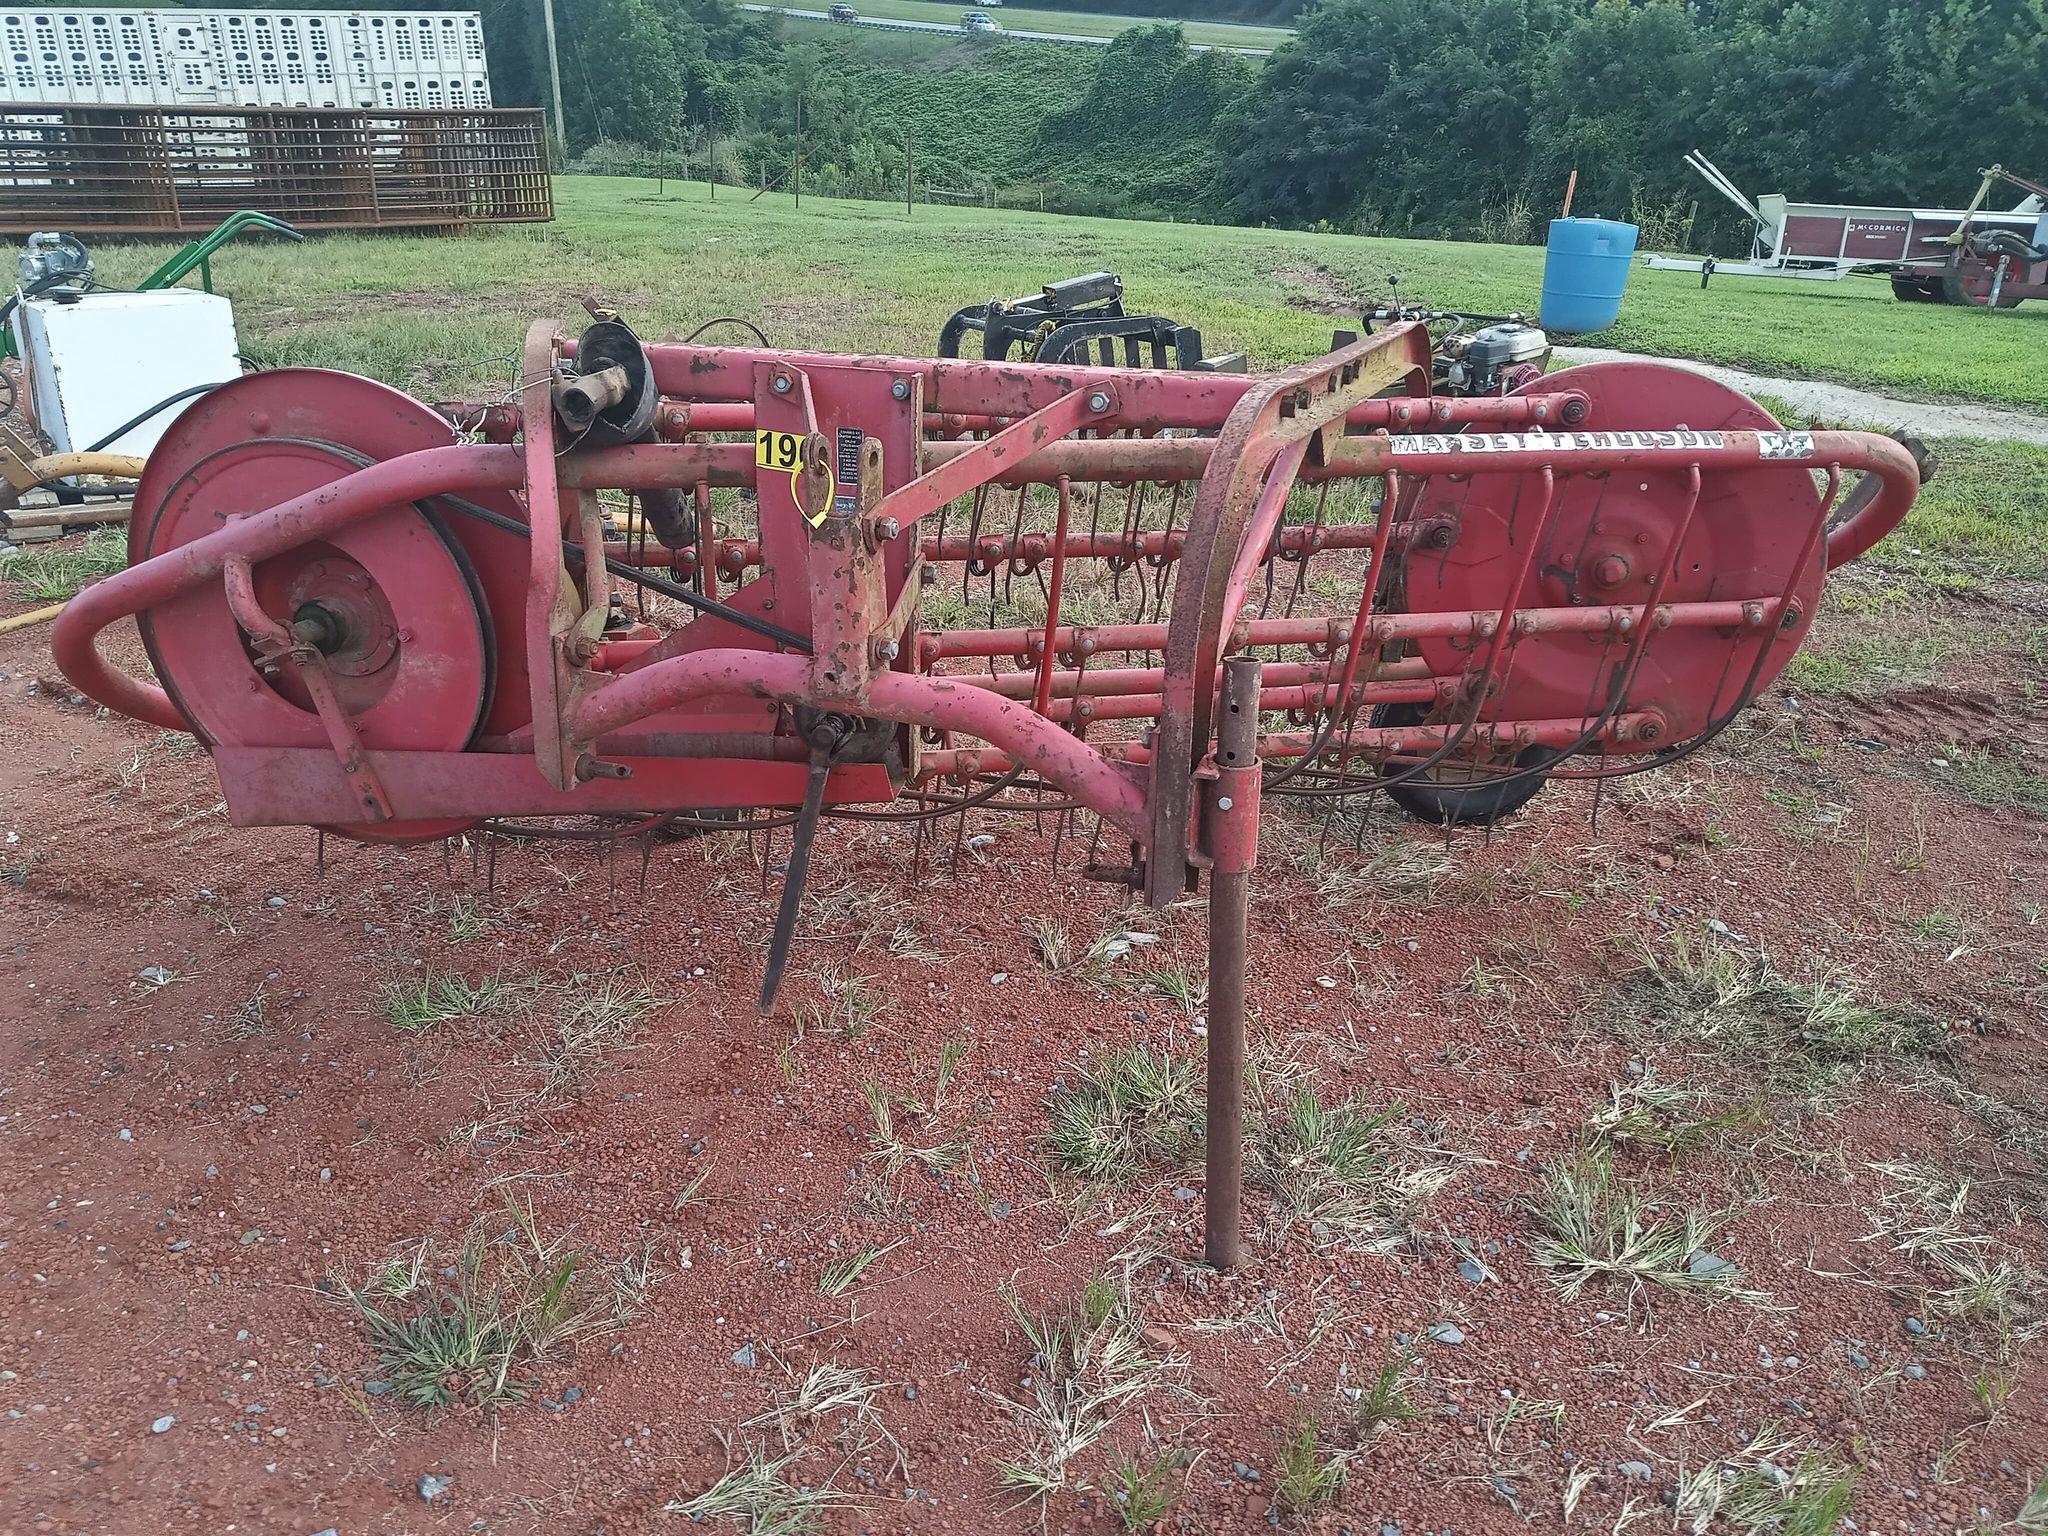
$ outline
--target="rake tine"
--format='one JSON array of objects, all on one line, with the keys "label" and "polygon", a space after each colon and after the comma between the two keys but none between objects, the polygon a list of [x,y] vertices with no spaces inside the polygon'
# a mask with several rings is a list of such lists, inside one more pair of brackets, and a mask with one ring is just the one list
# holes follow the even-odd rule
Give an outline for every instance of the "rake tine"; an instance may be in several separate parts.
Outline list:
[{"label": "rake tine", "polygon": [[929,819],[920,815],[913,823],[913,844],[911,878],[914,883],[921,879],[923,859],[929,832]]},{"label": "rake tine", "polygon": [[324,828],[316,828],[316,878],[324,880],[326,875],[325,852],[326,833]]},{"label": "rake tine", "polygon": [[486,829],[484,834],[487,847],[487,869],[486,888],[487,892],[495,892],[495,880],[498,846],[496,832]]},{"label": "rake tine", "polygon": [[1326,510],[1331,484],[1326,481],[1320,486],[1316,512],[1297,563],[1293,585],[1283,610],[1283,616],[1292,618],[1298,601],[1305,591],[1308,574],[1309,561],[1314,557],[1314,540],[1326,528]]},{"label": "rake tine", "polygon": [[1053,873],[1057,873],[1060,850],[1065,837],[1072,814],[1072,809],[1060,811],[1056,819],[1053,845],[1050,857],[1050,863]]},{"label": "rake tine", "polygon": [[967,538],[967,558],[963,565],[961,596],[963,604],[968,601],[971,579],[980,573],[977,569],[980,559],[978,542],[988,487],[986,483],[976,487],[970,510]]},{"label": "rake tine", "polygon": [[1124,573],[1136,562],[1136,550],[1145,494],[1146,482],[1138,480],[1127,489],[1122,531],[1117,555],[1111,559],[1112,586],[1113,594],[1118,602],[1122,602],[1122,582]]},{"label": "rake tine", "polygon": [[832,758],[829,750],[813,747],[804,797],[792,834],[792,846],[777,907],[757,1005],[760,1017],[771,1015],[792,950],[812,850],[826,792]]},{"label": "rake tine", "polygon": [[638,899],[645,900],[649,869],[654,841],[654,830],[651,826],[644,829],[638,839],[640,856],[637,893]]},{"label": "rake tine", "polygon": [[961,873],[962,854],[964,850],[966,835],[965,831],[967,812],[964,807],[957,813],[955,841],[951,863],[953,880],[957,883]]},{"label": "rake tine", "polygon": [[1098,481],[1095,485],[1090,514],[1090,549],[1094,548],[1099,531],[1101,504],[1105,486],[1104,482]]},{"label": "rake tine", "polygon": [[452,839],[444,837],[440,840],[444,880],[452,880],[452,870],[450,844]]},{"label": "rake tine", "polygon": [[[645,566],[648,520],[643,514],[636,521],[634,527],[634,556],[636,563]],[[643,624],[647,620],[646,588],[636,583],[635,588],[638,604],[638,617]],[[674,556],[672,551],[670,555],[671,571],[673,575]]]},{"label": "rake tine", "polygon": [[1017,572],[1019,555],[1030,488],[1028,484],[1019,487],[1015,514],[1003,579],[1003,600],[1006,605],[1012,602],[1014,576]]}]

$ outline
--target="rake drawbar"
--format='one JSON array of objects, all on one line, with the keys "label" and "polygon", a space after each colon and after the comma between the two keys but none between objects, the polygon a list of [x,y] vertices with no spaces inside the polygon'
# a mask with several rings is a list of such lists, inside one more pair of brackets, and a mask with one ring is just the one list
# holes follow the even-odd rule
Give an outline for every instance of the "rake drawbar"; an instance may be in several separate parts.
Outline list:
[{"label": "rake drawbar", "polygon": [[[1671,762],[1705,745],[1777,674],[1810,627],[1826,573],[1898,525],[1920,483],[1913,454],[1883,436],[1784,430],[1750,400],[1685,371],[1633,361],[1570,369],[1496,397],[1433,395],[1428,332],[1402,323],[1266,376],[644,343],[614,320],[572,339],[544,320],[529,331],[519,384],[506,400],[435,408],[355,375],[297,368],[247,375],[188,406],[146,466],[131,524],[131,567],[74,598],[52,632],[56,661],[77,689],[110,708],[205,743],[236,825],[311,825],[369,840],[437,839],[517,817],[597,816],[616,826],[767,812],[798,834],[763,1003],[788,956],[811,831],[860,806],[927,827],[982,804],[1044,806],[1094,822],[1090,866],[1163,906],[1208,882],[1210,912],[1208,1257],[1223,1268],[1239,1261],[1239,1126],[1249,901],[1262,793],[1341,801],[1408,786],[1493,816],[1549,778],[1602,777]],[[100,632],[134,618],[160,684],[118,671],[97,650]],[[1128,859],[1092,860],[1105,834]]]}]

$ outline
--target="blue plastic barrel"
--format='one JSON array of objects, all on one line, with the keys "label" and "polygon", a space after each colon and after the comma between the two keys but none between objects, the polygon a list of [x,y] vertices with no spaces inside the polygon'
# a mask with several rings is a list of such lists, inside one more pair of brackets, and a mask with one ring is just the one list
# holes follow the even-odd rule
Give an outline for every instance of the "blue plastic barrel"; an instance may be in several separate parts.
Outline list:
[{"label": "blue plastic barrel", "polygon": [[1618,318],[1639,229],[1625,222],[1588,218],[1561,218],[1550,222],[1539,320],[1545,330],[1577,334],[1596,332],[1612,324]]}]

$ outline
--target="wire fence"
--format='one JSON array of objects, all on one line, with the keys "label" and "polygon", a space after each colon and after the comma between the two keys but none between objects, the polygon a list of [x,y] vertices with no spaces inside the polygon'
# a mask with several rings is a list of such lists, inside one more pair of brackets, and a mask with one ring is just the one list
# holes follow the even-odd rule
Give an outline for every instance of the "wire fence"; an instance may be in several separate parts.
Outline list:
[{"label": "wire fence", "polygon": [[600,141],[566,163],[571,173],[654,181],[657,196],[671,195],[669,183],[709,185],[708,197],[717,198],[730,191],[752,198],[771,191],[869,202],[997,209],[1172,222],[1171,215],[1129,205],[1120,195],[1100,187],[1078,188],[1057,180],[1002,184],[943,165],[932,175],[918,162],[913,141],[889,164],[851,172],[831,164],[800,163],[789,151],[763,155],[759,141],[721,137],[670,149]]}]

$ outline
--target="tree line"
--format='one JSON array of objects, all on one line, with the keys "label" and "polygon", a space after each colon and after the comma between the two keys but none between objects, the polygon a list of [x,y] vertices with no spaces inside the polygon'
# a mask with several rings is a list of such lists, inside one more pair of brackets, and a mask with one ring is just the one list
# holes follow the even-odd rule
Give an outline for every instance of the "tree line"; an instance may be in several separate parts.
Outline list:
[{"label": "tree line", "polygon": [[1779,191],[1800,200],[1959,206],[1975,192],[1981,168],[1997,161],[2036,178],[2048,176],[2048,5],[2039,0],[1373,0],[1324,0],[1302,16],[1298,36],[1220,120],[1226,210],[1236,218],[1290,222],[1319,218],[1362,231],[1469,232],[1519,204],[1554,210],[1574,169],[1578,171],[1577,209],[1666,225],[1699,198],[1712,244],[1747,239],[1748,224],[1683,168],[1685,151],[1700,148],[1752,195]]},{"label": "tree line", "polygon": [[[771,182],[792,163],[801,103],[808,189],[863,197],[901,194],[905,129],[920,143],[921,182],[1057,188],[1047,206],[1079,211],[1447,237],[1536,238],[1577,171],[1575,210],[1643,222],[1647,241],[1726,250],[1747,245],[1747,223],[1684,169],[1684,152],[1701,148],[1746,189],[1814,200],[1960,205],[1991,162],[2048,178],[2048,0],[1306,0],[1295,37],[1259,67],[1222,54],[1189,51],[1174,24],[1136,28],[1100,50],[791,25],[724,0],[556,0],[570,157],[600,143],[695,155],[734,181]],[[423,0],[428,7],[482,9],[498,101],[540,105],[548,100],[539,0]],[[1253,21],[1285,17],[1289,0],[1075,0],[1121,10],[1160,8]]]}]

